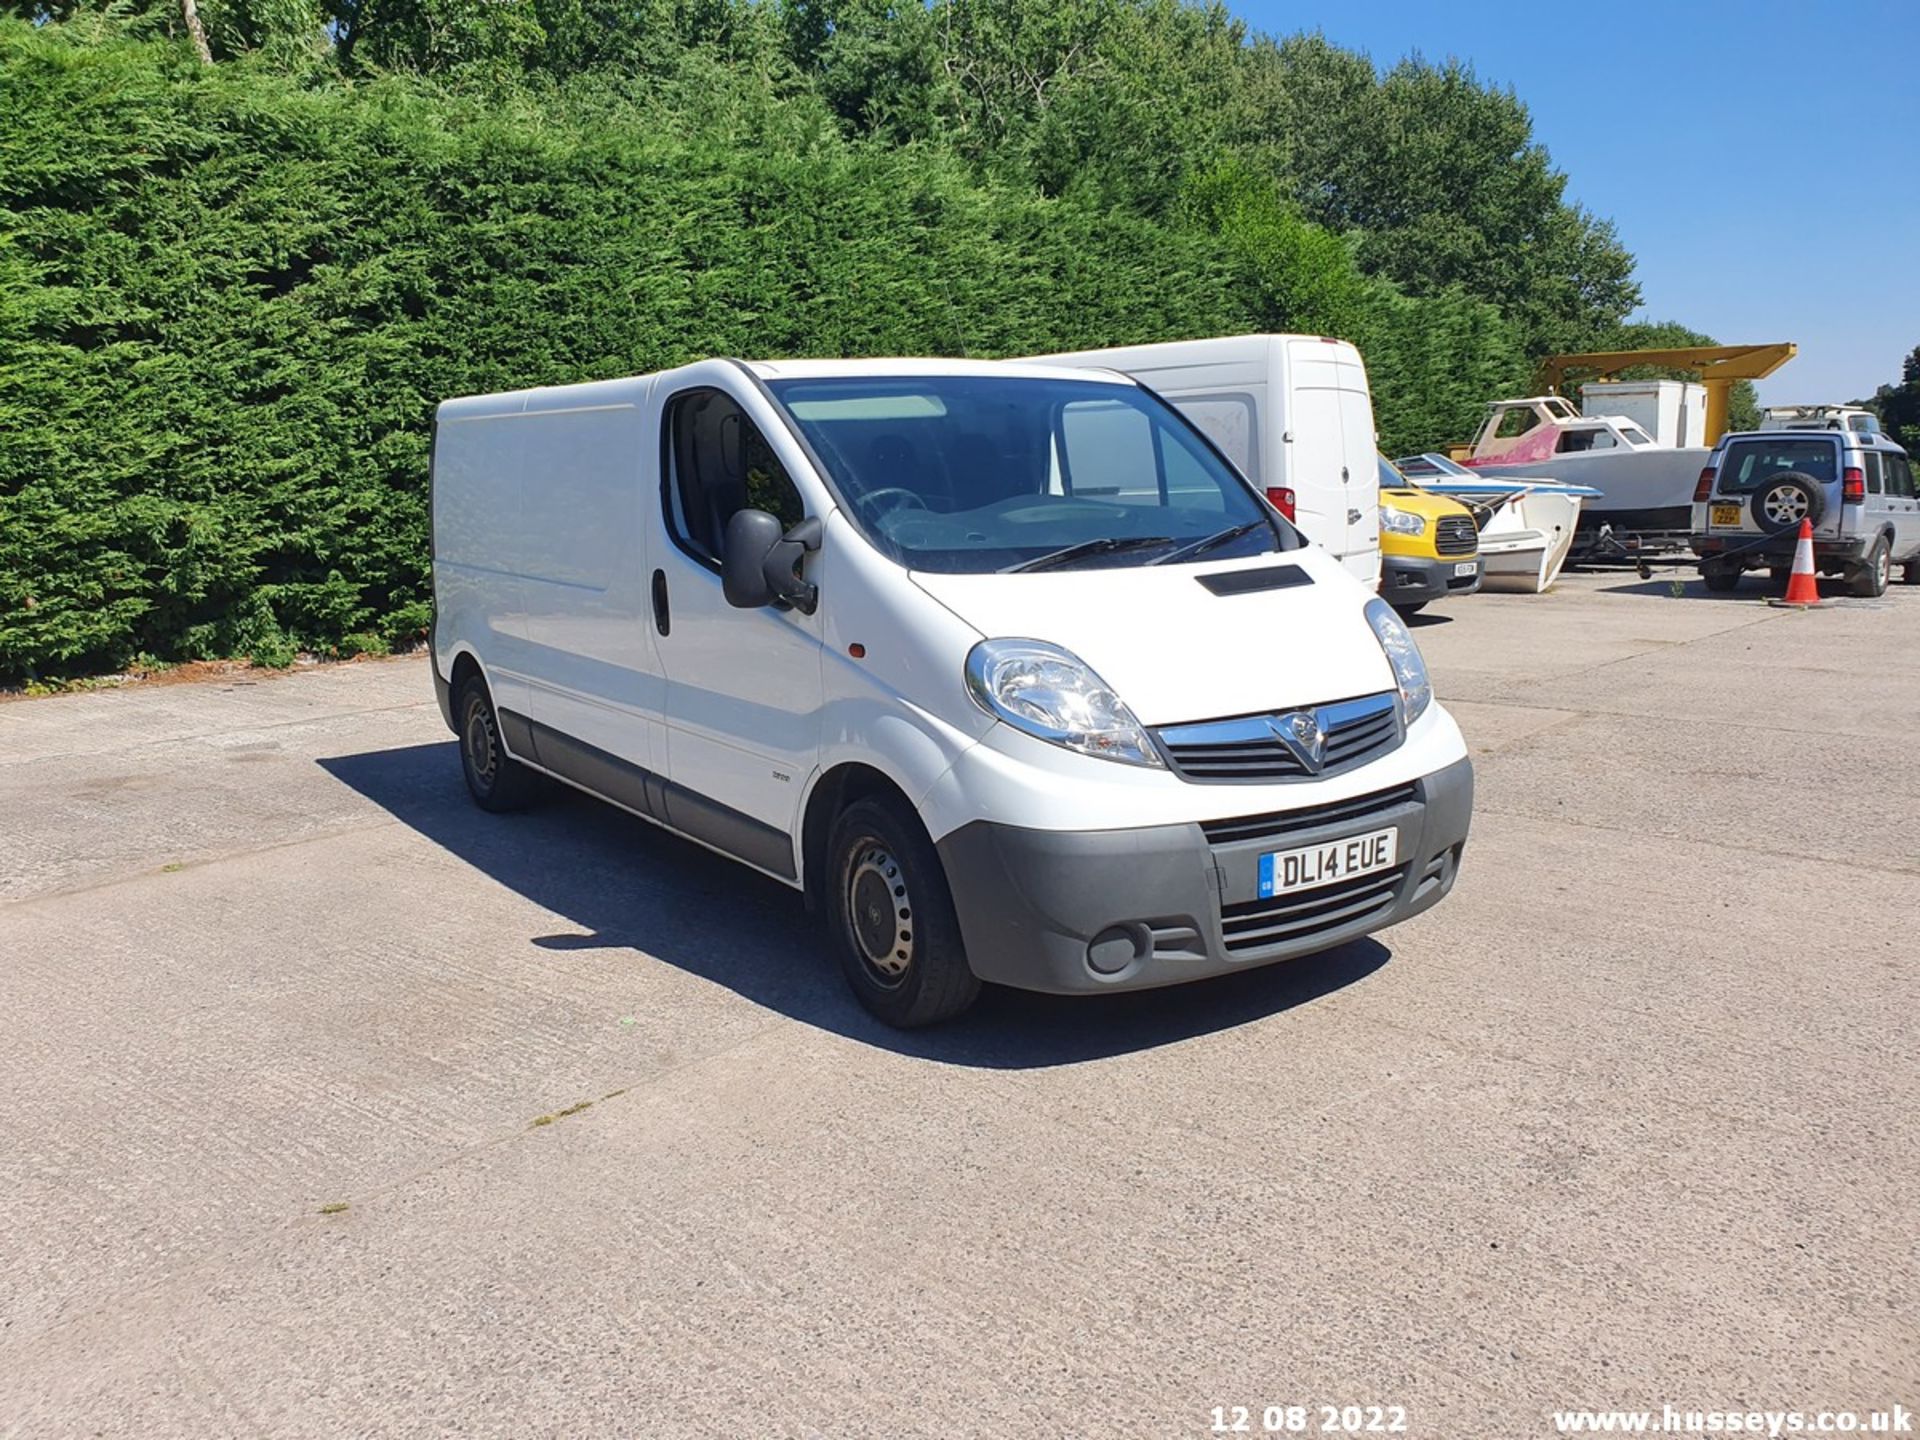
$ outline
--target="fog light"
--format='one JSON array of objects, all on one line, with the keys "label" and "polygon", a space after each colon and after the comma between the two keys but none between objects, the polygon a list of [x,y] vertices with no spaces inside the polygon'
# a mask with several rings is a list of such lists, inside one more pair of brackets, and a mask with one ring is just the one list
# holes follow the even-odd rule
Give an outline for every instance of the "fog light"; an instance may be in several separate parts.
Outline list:
[{"label": "fog light", "polygon": [[1103,930],[1090,941],[1087,948],[1087,964],[1093,972],[1103,975],[1116,975],[1147,954],[1151,945],[1151,936],[1144,926],[1115,925]]}]

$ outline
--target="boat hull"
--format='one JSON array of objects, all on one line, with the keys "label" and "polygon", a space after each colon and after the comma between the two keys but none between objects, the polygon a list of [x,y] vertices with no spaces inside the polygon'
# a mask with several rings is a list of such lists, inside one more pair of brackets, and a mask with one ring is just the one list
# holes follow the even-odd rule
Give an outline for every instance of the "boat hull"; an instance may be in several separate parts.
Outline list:
[{"label": "boat hull", "polygon": [[1479,474],[1506,479],[1549,478],[1595,488],[1601,495],[1585,502],[1572,550],[1573,557],[1629,556],[1654,550],[1686,546],[1691,524],[1691,498],[1699,474],[1711,452],[1702,446],[1556,455],[1549,461],[1508,464],[1469,464]]},{"label": "boat hull", "polygon": [[1483,590],[1519,593],[1542,593],[1552,585],[1572,552],[1578,532],[1582,506],[1581,497],[1533,492],[1501,508],[1481,532],[1481,551],[1484,563]]},{"label": "boat hull", "polygon": [[1702,446],[1556,455],[1543,462],[1472,465],[1477,473],[1505,478],[1548,478],[1600,490],[1600,496],[1587,502],[1586,515],[1610,518],[1617,514],[1666,514],[1677,510],[1685,517],[1699,475],[1711,452]]}]

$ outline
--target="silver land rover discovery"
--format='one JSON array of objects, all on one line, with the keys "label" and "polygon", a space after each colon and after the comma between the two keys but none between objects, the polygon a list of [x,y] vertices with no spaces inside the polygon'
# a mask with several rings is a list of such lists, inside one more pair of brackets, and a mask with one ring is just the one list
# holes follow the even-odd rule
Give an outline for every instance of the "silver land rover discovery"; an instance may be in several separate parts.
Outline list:
[{"label": "silver land rover discovery", "polygon": [[1798,428],[1730,433],[1720,439],[1700,476],[1692,507],[1691,542],[1705,585],[1715,591],[1733,591],[1745,570],[1766,567],[1778,583],[1788,576],[1803,519],[1812,523],[1815,568],[1821,575],[1844,575],[1852,594],[1881,596],[1895,566],[1903,566],[1904,583],[1920,584],[1920,505],[1913,468],[1905,450],[1882,433]]}]

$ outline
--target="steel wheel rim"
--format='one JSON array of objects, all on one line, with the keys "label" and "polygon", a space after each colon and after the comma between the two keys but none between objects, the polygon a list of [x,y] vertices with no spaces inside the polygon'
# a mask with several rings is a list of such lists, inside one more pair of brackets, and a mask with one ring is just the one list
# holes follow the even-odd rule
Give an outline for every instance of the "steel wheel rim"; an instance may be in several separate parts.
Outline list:
[{"label": "steel wheel rim", "polygon": [[467,723],[463,735],[463,746],[470,771],[484,789],[491,786],[498,761],[498,749],[491,723],[484,706],[477,701],[469,707]]},{"label": "steel wheel rim", "polygon": [[855,847],[846,875],[844,894],[848,938],[872,980],[885,988],[895,988],[903,982],[911,966],[914,936],[911,898],[903,870],[887,848],[877,840],[867,839]]}]

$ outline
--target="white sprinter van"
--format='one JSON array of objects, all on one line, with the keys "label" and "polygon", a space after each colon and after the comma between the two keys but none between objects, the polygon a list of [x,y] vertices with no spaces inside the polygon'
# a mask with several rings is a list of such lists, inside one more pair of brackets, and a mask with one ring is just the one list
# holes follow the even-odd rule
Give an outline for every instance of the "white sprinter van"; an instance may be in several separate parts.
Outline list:
[{"label": "white sprinter van", "polygon": [[858,998],[890,1024],[927,1024],[963,1010],[983,981],[1061,993],[1160,986],[1320,951],[1426,910],[1452,887],[1468,830],[1473,778],[1459,729],[1434,699],[1418,648],[1391,610],[1283,519],[1179,413],[1121,375],[1004,362],[711,360],[654,376],[451,400],[438,408],[433,469],[434,675],[473,798],[488,811],[526,804],[544,774],[591,793],[808,893]]},{"label": "white sprinter van", "polygon": [[1314,542],[1326,548],[1369,591],[1377,588],[1380,576],[1378,449],[1369,385],[1362,357],[1351,343],[1329,337],[1265,334],[1140,345],[1039,357],[1040,362],[1115,369],[1147,385],[1179,409]]}]

